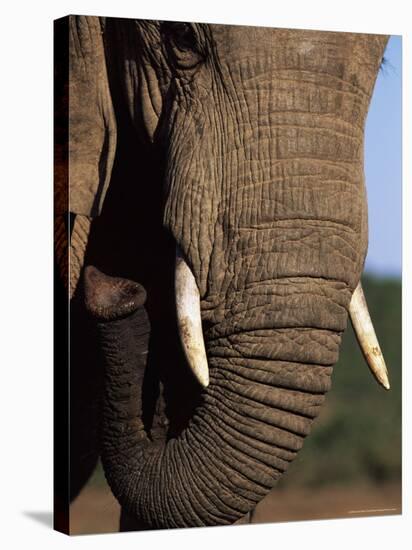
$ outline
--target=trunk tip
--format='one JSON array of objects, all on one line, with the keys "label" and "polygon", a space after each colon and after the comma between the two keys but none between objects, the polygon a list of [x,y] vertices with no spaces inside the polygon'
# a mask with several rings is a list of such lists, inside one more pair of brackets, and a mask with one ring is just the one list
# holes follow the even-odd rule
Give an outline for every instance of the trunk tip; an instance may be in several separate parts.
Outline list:
[{"label": "trunk tip", "polygon": [[85,267],[84,276],[85,306],[91,315],[102,321],[106,321],[113,320],[128,316],[139,308],[143,306],[146,300],[146,293],[144,289],[140,284],[125,278],[108,276],[92,265]]}]

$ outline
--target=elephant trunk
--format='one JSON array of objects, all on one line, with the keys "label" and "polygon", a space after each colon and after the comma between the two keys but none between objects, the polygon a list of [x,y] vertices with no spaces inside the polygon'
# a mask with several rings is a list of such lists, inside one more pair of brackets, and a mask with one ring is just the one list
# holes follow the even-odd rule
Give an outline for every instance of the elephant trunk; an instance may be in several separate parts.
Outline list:
[{"label": "elephant trunk", "polygon": [[[86,297],[89,310],[97,317],[106,368],[106,382],[103,433],[103,461],[107,478],[113,492],[125,510],[151,528],[232,524],[256,506],[274,485],[301,447],[330,387],[331,365],[336,362],[340,336],[340,330],[314,326],[266,327],[248,330],[232,317],[219,327],[211,327],[204,332],[209,365],[210,384],[202,393],[201,401],[188,424],[176,438],[167,439],[164,416],[157,417],[157,424],[149,431],[143,421],[142,387],[144,383],[150,328],[144,305],[144,292],[140,286],[130,281],[108,277],[90,267],[86,270]],[[296,313],[298,305],[295,299],[293,306]]]}]

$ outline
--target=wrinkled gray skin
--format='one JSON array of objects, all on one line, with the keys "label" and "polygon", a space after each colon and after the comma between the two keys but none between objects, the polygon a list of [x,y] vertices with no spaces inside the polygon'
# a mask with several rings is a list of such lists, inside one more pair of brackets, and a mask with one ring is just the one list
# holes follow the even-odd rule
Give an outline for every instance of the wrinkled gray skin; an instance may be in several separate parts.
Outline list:
[{"label": "wrinkled gray skin", "polygon": [[[120,129],[118,105],[127,110],[137,136],[136,143],[153,157],[134,172],[135,189],[146,189],[161,181],[164,244],[147,245],[156,261],[152,272],[144,271],[144,256],[137,245],[128,249],[129,267],[121,272],[112,266],[109,275],[135,274],[134,282],[107,278],[92,268],[86,271],[86,301],[98,323],[105,364],[106,382],[103,428],[103,458],[106,476],[114,493],[136,527],[181,527],[235,523],[268,493],[299,451],[330,388],[332,367],[337,360],[351,296],[361,276],[367,245],[367,213],[363,169],[364,123],[387,38],[383,36],[199,24],[185,24],[73,17],[72,22],[72,81],[84,68],[92,50],[83,45],[94,36],[106,57],[90,63],[103,79],[102,66],[106,61],[111,94],[85,86],[91,96],[85,104],[81,83],[72,96],[72,110],[88,108],[89,120],[78,119],[72,133],[73,150],[87,157],[87,146],[96,152],[100,171],[75,191],[77,213],[87,218],[100,215],[110,173],[116,133]],[[173,249],[178,243],[200,290],[203,329],[210,373],[210,386],[203,390],[192,380],[179,348],[172,314],[158,314],[170,299],[168,290],[159,309],[150,280],[163,270],[173,273]],[[130,221],[130,243],[144,232],[150,243],[151,230],[137,225],[144,212],[136,200],[140,214]],[[144,413],[150,368],[152,388],[149,398],[151,413]],[[151,170],[161,172],[152,182],[147,163],[155,158]],[[99,264],[97,254],[85,263]],[[128,200],[124,211],[134,211]]]}]

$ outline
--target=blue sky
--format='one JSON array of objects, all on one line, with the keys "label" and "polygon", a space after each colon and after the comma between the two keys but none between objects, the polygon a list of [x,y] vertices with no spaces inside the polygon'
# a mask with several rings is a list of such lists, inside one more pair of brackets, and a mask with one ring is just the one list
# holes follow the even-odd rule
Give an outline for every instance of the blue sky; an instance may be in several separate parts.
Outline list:
[{"label": "blue sky", "polygon": [[365,270],[378,275],[401,275],[402,193],[402,42],[401,36],[391,36],[384,57],[388,60],[380,71],[376,83],[366,123],[365,150],[365,171],[368,196],[369,220],[369,246]]}]

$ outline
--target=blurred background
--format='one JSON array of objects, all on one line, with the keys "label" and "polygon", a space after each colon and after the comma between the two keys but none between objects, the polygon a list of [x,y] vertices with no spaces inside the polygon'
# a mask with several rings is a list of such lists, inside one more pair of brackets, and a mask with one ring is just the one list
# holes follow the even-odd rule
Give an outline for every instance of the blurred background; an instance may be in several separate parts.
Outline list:
[{"label": "blurred background", "polygon": [[[339,361],[334,369],[333,384],[325,405],[301,451],[277,486],[258,506],[252,517],[252,523],[262,522],[362,516],[401,513],[401,363],[402,357],[401,334],[402,303],[401,299],[402,245],[401,233],[402,195],[401,153],[402,129],[401,99],[402,89],[402,40],[400,36],[392,36],[388,44],[383,65],[377,80],[367,120],[365,146],[365,171],[368,193],[369,215],[369,248],[362,282],[378,337],[388,366],[391,388],[388,393],[374,381],[360,352],[350,324],[344,336]],[[107,532],[119,530],[119,507],[105,481],[100,463],[91,479],[70,507],[71,534]]]}]

